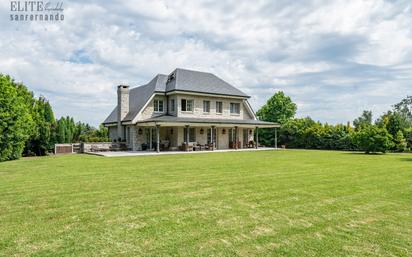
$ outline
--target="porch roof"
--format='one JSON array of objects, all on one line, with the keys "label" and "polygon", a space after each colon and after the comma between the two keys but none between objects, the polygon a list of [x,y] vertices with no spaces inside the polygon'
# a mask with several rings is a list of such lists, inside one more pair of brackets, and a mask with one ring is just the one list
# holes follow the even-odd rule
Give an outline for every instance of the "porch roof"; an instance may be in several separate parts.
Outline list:
[{"label": "porch roof", "polygon": [[154,125],[184,126],[186,125],[193,126],[216,126],[223,127],[228,126],[249,127],[272,128],[276,128],[280,127],[280,124],[276,123],[249,119],[245,120],[237,119],[227,119],[193,118],[189,118],[179,117],[167,115],[163,115],[161,116],[153,117],[148,119],[137,122],[137,125],[149,126]]}]

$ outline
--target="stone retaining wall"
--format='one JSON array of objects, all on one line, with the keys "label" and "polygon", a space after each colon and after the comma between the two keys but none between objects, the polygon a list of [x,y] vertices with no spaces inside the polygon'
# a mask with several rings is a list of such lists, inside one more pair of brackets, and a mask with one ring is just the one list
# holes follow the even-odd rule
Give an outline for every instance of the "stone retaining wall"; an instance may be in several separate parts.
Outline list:
[{"label": "stone retaining wall", "polygon": [[128,149],[126,143],[120,142],[122,143],[106,142],[95,142],[91,143],[81,143],[80,152],[83,153],[92,152],[111,151],[127,151]]}]

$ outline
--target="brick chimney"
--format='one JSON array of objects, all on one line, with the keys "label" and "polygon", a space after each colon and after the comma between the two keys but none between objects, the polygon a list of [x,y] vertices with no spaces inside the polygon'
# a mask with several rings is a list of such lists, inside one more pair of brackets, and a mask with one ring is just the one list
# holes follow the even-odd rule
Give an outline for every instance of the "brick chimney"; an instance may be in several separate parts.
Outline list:
[{"label": "brick chimney", "polygon": [[120,85],[117,87],[118,103],[118,107],[117,111],[118,111],[117,115],[118,119],[118,125],[117,132],[118,138],[125,139],[125,135],[123,126],[122,126],[121,122],[127,114],[129,111],[129,86],[125,85]]}]

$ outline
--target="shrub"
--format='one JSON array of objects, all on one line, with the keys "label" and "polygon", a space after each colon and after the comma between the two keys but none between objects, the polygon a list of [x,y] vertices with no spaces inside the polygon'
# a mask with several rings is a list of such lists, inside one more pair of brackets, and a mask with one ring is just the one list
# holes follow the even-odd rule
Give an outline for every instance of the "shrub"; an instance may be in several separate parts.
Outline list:
[{"label": "shrub", "polygon": [[408,150],[407,147],[407,142],[402,132],[402,131],[399,130],[396,134],[394,140],[395,146],[395,150],[399,152],[403,152]]},{"label": "shrub", "polygon": [[412,128],[408,128],[404,130],[403,134],[407,143],[407,148],[412,149]]},{"label": "shrub", "polygon": [[354,142],[359,150],[365,151],[366,154],[380,152],[384,153],[388,150],[394,146],[394,144],[392,140],[392,136],[390,135],[386,129],[373,125],[365,127],[354,135]]}]

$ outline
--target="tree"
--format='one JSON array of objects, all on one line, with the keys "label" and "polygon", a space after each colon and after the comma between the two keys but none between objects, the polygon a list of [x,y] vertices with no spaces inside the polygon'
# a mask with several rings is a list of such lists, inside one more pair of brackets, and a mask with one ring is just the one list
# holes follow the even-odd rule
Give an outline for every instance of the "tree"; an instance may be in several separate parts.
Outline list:
[{"label": "tree", "polygon": [[403,131],[398,131],[395,136],[394,140],[395,146],[396,151],[401,152],[403,152],[407,150],[407,145],[408,145],[406,140],[402,132]]},{"label": "tree", "polygon": [[309,117],[305,117],[307,118],[300,118],[292,119],[283,124],[280,130],[279,136],[279,142],[282,144],[287,145],[287,147],[298,148],[305,148],[306,144],[303,137],[306,129],[314,125],[316,123]]},{"label": "tree", "polygon": [[291,98],[287,96],[281,91],[280,92],[275,93],[259,111],[258,109],[257,115],[259,119],[264,121],[275,122],[283,124],[296,115],[297,105],[292,102]]},{"label": "tree", "polygon": [[[274,94],[260,110],[258,110],[257,115],[260,120],[279,123],[284,124],[289,120],[294,117],[296,112],[297,108],[296,104],[292,102],[291,98],[287,96],[281,91]],[[262,144],[267,145],[275,145],[274,129],[259,129],[259,139]]]},{"label": "tree", "polygon": [[24,85],[15,83],[10,76],[0,74],[0,161],[10,160],[19,158],[22,154],[26,142],[32,133],[33,121],[30,113],[32,108],[33,96]]},{"label": "tree", "polygon": [[354,135],[354,142],[357,146],[359,150],[365,151],[366,154],[380,152],[384,153],[393,147],[392,136],[388,133],[386,129],[374,125],[363,128]]},{"label": "tree", "polygon": [[66,136],[66,143],[72,143],[73,141],[76,128],[76,126],[73,118],[68,116],[67,116],[65,120],[66,130],[65,134]]},{"label": "tree", "polygon": [[97,129],[93,127],[86,123],[79,122],[75,123],[74,118],[67,116],[69,117],[61,117],[57,122],[57,134],[58,142],[61,143],[89,142],[105,142],[110,141],[108,138],[108,129],[102,125]]},{"label": "tree", "polygon": [[68,142],[66,140],[66,122],[64,118],[64,116],[57,121],[57,142],[60,143],[64,143]]},{"label": "tree", "polygon": [[109,141],[109,139],[108,128],[106,127],[102,124],[100,124],[96,134],[98,138],[104,139],[104,141]]},{"label": "tree", "polygon": [[321,149],[323,148],[322,144],[323,134],[323,127],[321,123],[320,122],[316,122],[309,127],[304,130],[303,134],[303,138],[305,146],[305,148],[312,149]]},{"label": "tree", "polygon": [[407,148],[412,149],[412,127],[410,128],[405,129],[403,133],[406,141],[407,143]]},{"label": "tree", "polygon": [[359,130],[365,127],[372,125],[372,111],[370,111],[364,110],[361,116],[354,120],[353,123],[355,130]]},{"label": "tree", "polygon": [[394,109],[399,112],[404,113],[411,121],[412,119],[412,96],[407,96],[407,97],[397,104],[394,105]]},{"label": "tree", "polygon": [[402,131],[412,126],[412,123],[406,115],[405,113],[397,111],[388,111],[388,112],[382,115],[376,122],[376,123],[379,127],[386,128],[387,131],[394,137],[395,137],[398,131]]},{"label": "tree", "polygon": [[80,131],[73,118],[68,116],[60,118],[56,123],[52,108],[47,99],[42,96],[36,99],[33,94],[27,87],[20,83],[15,83],[13,79],[9,76],[0,74],[0,161],[16,159],[23,155],[44,155],[53,148],[55,143],[64,143],[79,142],[83,135],[85,141],[108,141],[108,133],[107,128],[103,127],[96,129],[87,124],[80,123]]},{"label": "tree", "polygon": [[35,102],[34,107],[32,112],[32,116],[35,124],[35,132],[27,143],[25,153],[27,155],[35,155],[39,156],[44,155],[53,148],[55,141],[55,137],[53,132],[55,121],[53,112],[51,107],[49,103],[45,98],[41,96]]}]

